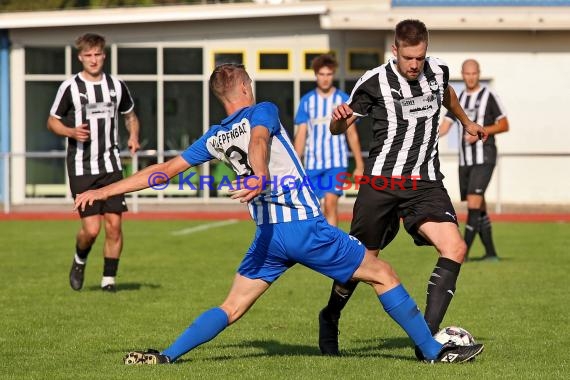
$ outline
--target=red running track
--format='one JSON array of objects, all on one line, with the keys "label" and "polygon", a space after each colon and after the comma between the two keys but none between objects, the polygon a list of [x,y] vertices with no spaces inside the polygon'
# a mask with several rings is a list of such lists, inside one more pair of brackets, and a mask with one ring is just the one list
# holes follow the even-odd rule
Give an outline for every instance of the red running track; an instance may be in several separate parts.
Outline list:
[{"label": "red running track", "polygon": [[[124,220],[224,220],[228,219],[249,220],[251,216],[246,212],[209,212],[202,211],[198,212],[140,212],[138,213],[128,212],[124,214]],[[499,222],[570,222],[570,214],[561,214],[517,213],[515,214],[490,214],[491,220]],[[79,218],[76,212],[15,212],[14,213],[0,214],[0,221],[21,220],[74,220]],[[345,221],[350,221],[352,217],[352,213],[341,213],[338,220]],[[465,221],[467,215],[463,214],[458,215],[460,221]]]}]

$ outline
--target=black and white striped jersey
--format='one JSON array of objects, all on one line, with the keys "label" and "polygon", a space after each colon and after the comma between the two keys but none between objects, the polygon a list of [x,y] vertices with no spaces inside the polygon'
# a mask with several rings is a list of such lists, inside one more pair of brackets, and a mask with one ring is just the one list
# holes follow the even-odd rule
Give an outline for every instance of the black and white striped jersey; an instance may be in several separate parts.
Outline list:
[{"label": "black and white striped jersey", "polygon": [[398,72],[395,59],[364,74],[358,81],[347,103],[358,116],[370,116],[373,121],[373,138],[364,174],[375,176],[395,177],[402,176],[419,176],[421,181],[441,181],[445,177],[441,174],[438,153],[438,130],[439,116],[445,90],[448,86],[449,70],[446,64],[437,58],[426,57],[423,71],[416,80],[409,81]]},{"label": "black and white striped jersey", "polygon": [[90,141],[81,142],[68,138],[67,160],[69,176],[94,175],[122,170],[119,155],[118,137],[119,113],[124,114],[133,110],[134,102],[124,82],[104,73],[100,82],[85,81],[79,73],[61,84],[50,112],[51,115],[61,120],[64,125],[71,128],[83,124],[88,124],[90,129]]},{"label": "black and white striped jersey", "polygon": [[[472,93],[468,93],[464,90],[459,94],[458,98],[461,105],[470,119],[482,126],[486,126],[494,124],[499,120],[507,116],[504,108],[497,95],[488,86],[481,86],[478,91]],[[470,166],[478,164],[496,164],[497,151],[494,134],[489,136],[486,142],[478,141],[472,144],[466,142],[463,138],[464,133],[463,126],[457,122],[460,128],[459,139],[459,166]],[[456,118],[452,113],[448,112],[445,116],[452,122],[456,122]]]}]

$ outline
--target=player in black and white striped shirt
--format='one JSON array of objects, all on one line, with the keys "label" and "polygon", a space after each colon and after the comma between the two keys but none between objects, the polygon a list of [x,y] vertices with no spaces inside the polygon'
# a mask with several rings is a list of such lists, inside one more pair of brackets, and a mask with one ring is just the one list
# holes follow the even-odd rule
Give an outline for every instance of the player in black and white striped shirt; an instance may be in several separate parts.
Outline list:
[{"label": "player in black and white striped shirt", "polygon": [[[483,125],[489,134],[489,138],[484,142],[464,133],[463,129],[460,125],[459,158],[459,178],[461,201],[467,201],[468,215],[464,235],[468,253],[475,237],[479,233],[486,252],[482,259],[491,260],[498,260],[492,237],[491,224],[487,211],[484,194],[489,183],[496,163],[497,151],[494,135],[508,131],[509,125],[505,110],[497,95],[488,87],[480,84],[480,70],[478,62],[472,59],[468,59],[462,63],[462,76],[466,88],[459,94],[459,101],[471,120]],[[448,113],[440,125],[440,136],[445,135],[457,119],[452,113]]]},{"label": "player in black and white striped shirt", "polygon": [[[417,20],[404,20],[396,26],[394,44],[392,48],[394,56],[388,63],[367,72],[358,81],[348,102],[334,109],[330,129],[333,134],[343,133],[358,117],[367,116],[373,118],[373,140],[364,173],[367,177],[361,183],[354,207],[351,234],[363,242],[369,252],[376,255],[393,240],[399,228],[399,218],[403,218],[405,228],[417,245],[434,245],[440,256],[429,280],[425,318],[433,335],[437,332],[455,290],[456,280],[466,252],[466,245],[458,230],[455,211],[442,182],[443,176],[439,169],[438,148],[438,127],[440,110],[443,105],[457,116],[469,133],[486,139],[486,132],[481,126],[471,121],[460,106],[452,87],[448,85],[449,69],[440,59],[427,57],[428,31],[424,24]],[[323,354],[338,355],[338,323],[341,311],[356,287],[356,283],[341,284],[335,281],[327,307],[319,313],[319,346]]]},{"label": "player in black and white striped shirt", "polygon": [[[123,115],[129,134],[128,146],[132,155],[139,149],[139,122],[134,110],[134,103],[126,85],[121,81],[102,71],[105,58],[105,38],[99,35],[88,33],[77,38],[78,57],[84,69],[79,73],[61,84],[50,112],[47,124],[49,130],[58,135],[67,137],[67,166],[71,190],[73,197],[87,190],[99,188],[122,179],[122,170],[119,154],[118,140],[119,114]],[[81,219],[81,227],[76,238],[76,251],[70,274],[70,285],[75,291],[82,288],[87,257],[99,233],[102,223],[105,228],[104,259],[104,269],[101,288],[106,291],[116,291],[115,279],[122,247],[122,212],[127,211],[125,199],[123,195],[99,201],[79,212]]]}]

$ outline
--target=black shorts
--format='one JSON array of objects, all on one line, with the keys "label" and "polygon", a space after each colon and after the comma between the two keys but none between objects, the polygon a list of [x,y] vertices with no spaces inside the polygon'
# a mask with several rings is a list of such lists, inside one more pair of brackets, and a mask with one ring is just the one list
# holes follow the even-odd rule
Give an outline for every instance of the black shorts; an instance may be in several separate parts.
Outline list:
[{"label": "black shorts", "polygon": [[479,195],[483,196],[490,182],[495,166],[494,164],[478,164],[480,165],[464,166],[459,166],[459,183],[461,200],[464,201],[467,199],[467,195]]},{"label": "black shorts", "polygon": [[[70,176],[70,187],[73,198],[75,199],[76,195],[92,189],[98,189],[112,183],[117,182],[123,178],[122,172],[120,171],[95,175]],[[84,211],[78,210],[81,218],[94,215],[101,215],[107,213],[120,213],[128,211],[124,195],[119,195],[108,198],[106,201],[95,201],[92,206],[86,206]]]},{"label": "black shorts", "polygon": [[434,245],[419,233],[418,229],[426,221],[457,223],[456,213],[448,194],[442,183],[440,182],[430,187],[424,187],[413,190],[375,190],[371,185],[361,185],[355,202],[350,234],[357,238],[369,249],[373,250],[385,248],[396,236],[400,225],[400,218],[403,219],[405,229],[412,237],[416,245]]}]

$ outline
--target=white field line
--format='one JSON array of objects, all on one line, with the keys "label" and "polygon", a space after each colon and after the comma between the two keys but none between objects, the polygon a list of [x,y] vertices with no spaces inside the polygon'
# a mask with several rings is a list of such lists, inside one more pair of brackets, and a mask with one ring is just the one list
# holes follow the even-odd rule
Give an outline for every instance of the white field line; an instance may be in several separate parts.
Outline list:
[{"label": "white field line", "polygon": [[193,227],[175,231],[172,231],[171,234],[176,236],[192,234],[193,233],[208,230],[214,228],[220,227],[237,223],[239,221],[236,219],[229,219],[229,220],[200,225]]}]

